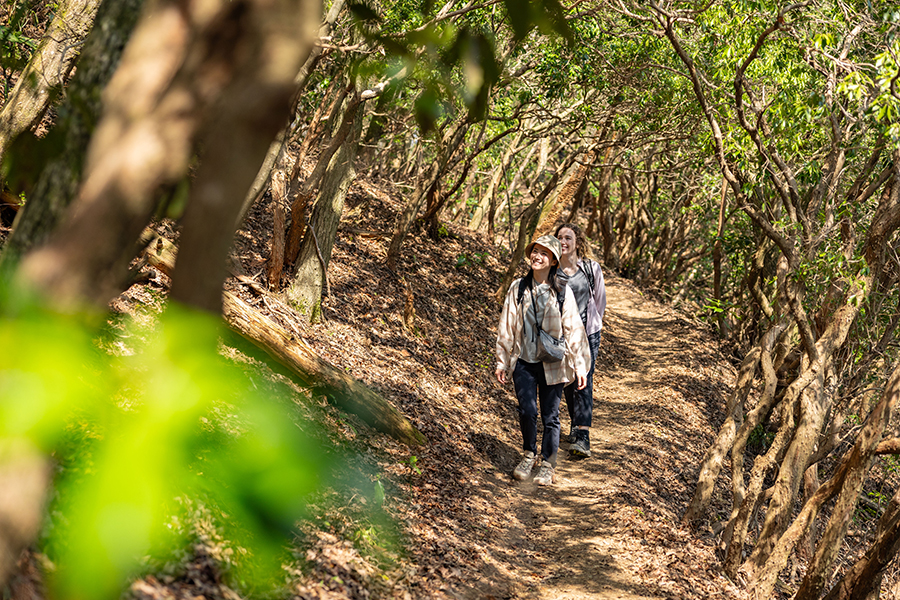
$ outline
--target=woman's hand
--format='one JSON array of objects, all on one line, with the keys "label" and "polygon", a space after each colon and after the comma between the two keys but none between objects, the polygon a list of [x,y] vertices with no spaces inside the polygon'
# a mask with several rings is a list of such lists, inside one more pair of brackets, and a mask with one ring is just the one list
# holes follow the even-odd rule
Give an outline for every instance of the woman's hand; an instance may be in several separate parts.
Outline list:
[{"label": "woman's hand", "polygon": [[581,390],[585,388],[587,383],[587,377],[584,375],[577,375],[577,390]]},{"label": "woman's hand", "polygon": [[495,375],[498,381],[502,384],[506,384],[507,379],[507,375],[505,370],[503,369],[498,369],[495,371]]}]

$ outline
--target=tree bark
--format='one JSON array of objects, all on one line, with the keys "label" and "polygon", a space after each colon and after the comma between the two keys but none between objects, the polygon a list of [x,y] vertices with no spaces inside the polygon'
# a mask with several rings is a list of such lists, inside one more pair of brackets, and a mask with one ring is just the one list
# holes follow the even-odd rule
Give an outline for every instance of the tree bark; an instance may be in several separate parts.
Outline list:
[{"label": "tree bark", "polygon": [[[287,121],[296,86],[294,79],[300,67],[309,55],[320,18],[320,5],[312,0],[247,0],[245,4],[224,5],[223,19],[239,19],[228,27],[238,26],[241,34],[235,39],[214,41],[225,45],[207,50],[227,56],[233,53],[227,85],[222,89],[210,114],[204,116],[203,152],[184,218],[179,255],[171,292],[172,299],[217,313],[221,311],[221,292],[226,274],[226,261],[245,196],[258,171],[269,146]],[[253,26],[244,25],[244,18]]]},{"label": "tree bark", "polygon": [[198,173],[185,222],[180,266],[173,282],[172,298],[209,310],[220,311],[225,262],[240,205],[268,145],[286,116],[293,76],[312,43],[309,22],[317,23],[315,2],[305,0],[250,0],[186,7],[174,0],[159,0],[149,8],[127,46],[121,64],[106,91],[105,113],[89,149],[85,178],[68,220],[47,245],[26,258],[21,271],[24,280],[51,294],[59,302],[72,305],[84,299],[104,306],[119,290],[136,241],[154,209],[156,195],[162,186],[179,181],[185,174],[195,143],[201,136],[205,143],[204,164]]},{"label": "tree bark", "polygon": [[0,588],[4,588],[13,574],[22,551],[36,538],[43,523],[44,515],[44,507],[53,471],[53,467],[50,460],[28,442],[6,439],[0,441]]},{"label": "tree bark", "polygon": [[342,97],[348,100],[346,105],[337,104],[332,109],[341,115],[340,126],[326,147],[320,152],[315,166],[309,176],[301,184],[301,163],[305,152],[301,151],[291,172],[286,197],[293,198],[290,211],[290,222],[285,249],[284,263],[293,266],[297,261],[306,230],[306,222],[310,202],[328,169],[335,154],[345,143],[357,121],[357,114],[361,105],[361,100],[358,92],[348,87]]},{"label": "tree bark", "polygon": [[[66,91],[66,96],[59,109],[54,129],[59,132],[58,150],[40,170],[40,175],[32,188],[26,189],[28,201],[16,216],[12,233],[5,243],[0,260],[0,273],[6,278],[17,266],[22,256],[31,249],[45,242],[60,222],[65,212],[76,198],[84,169],[84,157],[89,146],[96,122],[100,120],[102,112],[101,96],[96,92],[105,88],[118,65],[127,42],[138,20],[144,0],[122,0],[118,2],[103,2],[95,17],[98,26],[93,29],[85,41],[79,60],[79,67]],[[16,164],[19,160],[13,152],[11,157]],[[24,156],[20,160],[27,161],[31,158]]]},{"label": "tree bark", "polygon": [[572,153],[553,175],[540,193],[534,200],[523,212],[519,220],[519,230],[515,247],[508,267],[501,284],[495,294],[495,298],[501,302],[518,271],[524,258],[524,251],[531,239],[536,235],[543,211],[542,207],[552,192],[557,189],[559,180],[569,169],[576,158],[576,153]]},{"label": "tree bark", "polygon": [[12,141],[18,134],[34,128],[39,124],[57,93],[62,89],[68,79],[79,53],[80,48],[91,29],[101,0],[64,0],[59,6],[38,48],[23,71],[0,112],[0,162],[6,153]]},{"label": "tree bark", "polygon": [[430,167],[420,190],[415,193],[398,218],[394,233],[389,246],[386,258],[386,264],[392,270],[396,270],[402,244],[409,232],[421,207],[438,193],[437,189],[448,165],[452,157],[462,144],[471,124],[468,119],[464,118],[452,125],[446,133],[442,136],[438,159]]},{"label": "tree bark", "polygon": [[900,366],[890,378],[879,403],[868,416],[862,430],[850,452],[845,456],[831,480],[807,501],[798,517],[779,541],[764,569],[759,572],[755,589],[765,597],[771,595],[778,574],[786,563],[790,552],[814,520],[821,506],[837,492],[838,498],[828,523],[802,583],[795,597],[796,600],[816,600],[820,597],[826,583],[829,569],[839,549],[856,506],[859,494],[875,454],[875,450],[895,410],[900,394]]},{"label": "tree bark", "polygon": [[286,293],[291,302],[313,320],[317,320],[323,295],[328,292],[327,271],[347,192],[355,174],[354,164],[358,148],[359,137],[362,129],[363,113],[359,109],[359,101],[353,103],[354,108],[344,115],[347,133],[340,147],[328,164],[296,265],[292,282]]},{"label": "tree bark", "polygon": [[518,149],[524,132],[520,131],[507,147],[502,156],[499,165],[496,165],[490,181],[486,189],[474,211],[473,215],[469,221],[468,228],[475,231],[481,228],[485,216],[492,207],[495,207],[495,200],[498,188],[505,172],[508,169],[514,154]]}]

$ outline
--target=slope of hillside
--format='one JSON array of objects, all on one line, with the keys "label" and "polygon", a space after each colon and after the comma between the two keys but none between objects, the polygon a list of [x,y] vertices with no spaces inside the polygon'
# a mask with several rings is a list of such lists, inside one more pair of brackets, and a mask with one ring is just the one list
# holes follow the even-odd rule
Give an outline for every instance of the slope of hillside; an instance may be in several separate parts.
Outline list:
[{"label": "slope of hillside", "polygon": [[[324,301],[323,323],[310,325],[299,316],[292,325],[322,356],[379,391],[415,423],[430,441],[425,448],[408,448],[367,430],[352,418],[327,409],[337,439],[360,452],[300,539],[303,561],[292,590],[302,598],[410,597],[415,598],[676,598],[739,597],[717,570],[712,534],[690,535],[676,525],[690,495],[699,459],[719,422],[733,372],[708,335],[647,297],[627,281],[607,272],[609,305],[597,372],[593,458],[584,461],[560,460],[560,483],[549,489],[514,483],[509,475],[519,456],[520,438],[512,389],[495,383],[493,349],[500,306],[493,297],[507,260],[506,253],[467,231],[448,225],[446,237],[434,241],[416,232],[408,238],[397,274],[382,264],[394,219],[403,199],[401,190],[360,180],[351,189],[329,272],[332,295]],[[247,276],[263,282],[271,209],[263,203],[255,208],[237,240],[236,253]],[[370,511],[377,479],[386,491],[384,508]],[[231,282],[264,311],[266,304],[238,283]],[[402,323],[410,301],[415,310],[412,330]],[[563,409],[563,430],[569,420]]]}]

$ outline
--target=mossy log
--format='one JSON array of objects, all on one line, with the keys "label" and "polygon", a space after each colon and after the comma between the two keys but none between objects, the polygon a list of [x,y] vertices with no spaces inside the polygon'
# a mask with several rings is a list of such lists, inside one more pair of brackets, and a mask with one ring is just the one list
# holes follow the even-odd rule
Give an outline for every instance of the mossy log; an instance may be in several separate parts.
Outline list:
[{"label": "mossy log", "polygon": [[296,337],[233,294],[226,291],[223,296],[223,314],[229,325],[235,332],[264,351],[273,359],[292,373],[315,393],[324,395],[330,403],[347,412],[357,415],[369,426],[411,446],[423,445],[427,440],[411,423],[379,394],[362,383],[323,359],[304,341]]}]

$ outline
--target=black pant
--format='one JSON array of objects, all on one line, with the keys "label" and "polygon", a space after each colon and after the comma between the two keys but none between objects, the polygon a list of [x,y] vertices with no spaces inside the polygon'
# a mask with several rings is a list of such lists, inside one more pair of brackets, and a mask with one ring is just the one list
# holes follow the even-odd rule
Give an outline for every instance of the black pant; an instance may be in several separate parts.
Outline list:
[{"label": "black pant", "polygon": [[537,431],[538,399],[540,403],[540,411],[543,427],[541,457],[555,466],[559,444],[560,432],[559,407],[563,388],[563,383],[547,385],[542,363],[532,363],[518,360],[512,375],[518,402],[518,411],[523,441],[523,450],[537,453]]},{"label": "black pant", "polygon": [[581,390],[577,390],[577,382],[565,386],[564,392],[571,423],[575,426],[585,426],[590,427],[592,423],[593,399],[593,378],[595,363],[601,339],[601,332],[597,332],[588,336],[591,359],[590,369],[588,373],[586,386]]}]

